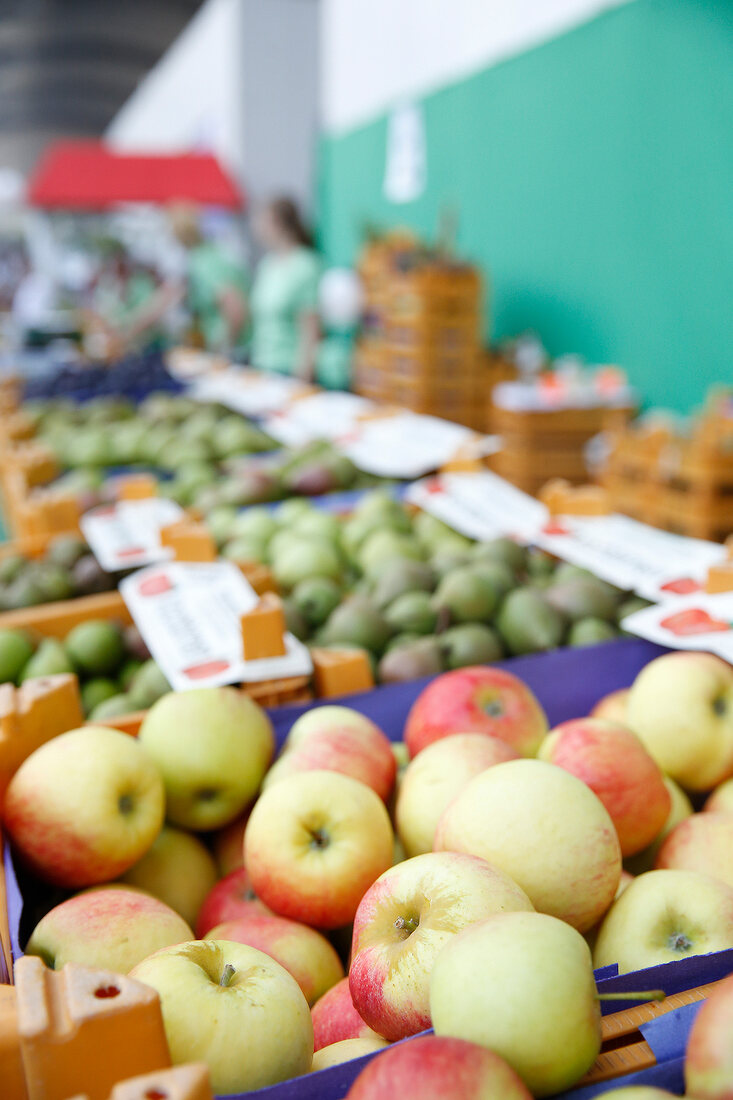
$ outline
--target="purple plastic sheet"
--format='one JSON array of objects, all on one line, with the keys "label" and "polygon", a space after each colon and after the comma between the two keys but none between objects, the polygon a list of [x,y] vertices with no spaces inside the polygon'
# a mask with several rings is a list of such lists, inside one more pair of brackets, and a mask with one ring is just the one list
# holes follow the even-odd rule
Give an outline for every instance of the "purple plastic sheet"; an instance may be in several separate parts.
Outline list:
[{"label": "purple plastic sheet", "polygon": [[[617,640],[596,646],[579,649],[568,648],[499,662],[499,666],[517,675],[535,692],[546,712],[551,726],[570,719],[586,715],[604,694],[630,686],[640,669],[665,650],[641,639]],[[360,1071],[375,1053],[344,1064],[246,1094],[237,1094],[237,1100],[245,1096],[262,1100],[342,1100]],[[369,692],[346,697],[341,701],[372,719],[394,741],[400,740],[409,709],[428,679],[397,685],[386,685]],[[22,902],[9,854],[5,851],[9,918],[14,958],[21,954],[18,939]],[[273,708],[269,713],[274,725],[278,746],[282,744],[295,719],[319,703]],[[606,969],[597,975],[600,986],[616,989],[652,988],[648,985],[625,984],[630,976],[606,976]],[[571,1094],[574,1100],[580,1100],[618,1085],[618,1081]],[[678,978],[684,990],[714,977],[687,980],[686,973]],[[653,980],[647,970],[645,981],[654,981],[654,988],[660,987],[661,979]],[[728,961],[726,973],[733,969],[733,950]],[[693,959],[674,966],[687,966]],[[670,987],[668,993],[679,991]]]}]

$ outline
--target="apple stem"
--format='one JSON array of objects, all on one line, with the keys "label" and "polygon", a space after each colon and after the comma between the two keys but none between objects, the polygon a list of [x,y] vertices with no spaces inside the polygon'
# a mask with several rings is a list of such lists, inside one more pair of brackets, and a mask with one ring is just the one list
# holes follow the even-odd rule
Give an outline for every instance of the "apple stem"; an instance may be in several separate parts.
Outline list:
[{"label": "apple stem", "polygon": [[666,995],[663,990],[658,989],[654,990],[623,992],[597,992],[598,1000],[619,1001],[656,1001],[660,1002],[666,1000]]},{"label": "apple stem", "polygon": [[417,929],[419,922],[416,918],[406,918],[399,916],[394,922],[394,927],[399,930],[406,930],[409,934]]},{"label": "apple stem", "polygon": [[222,987],[228,987],[230,984],[236,972],[235,967],[228,963],[227,963],[224,968],[219,981],[219,985]]}]

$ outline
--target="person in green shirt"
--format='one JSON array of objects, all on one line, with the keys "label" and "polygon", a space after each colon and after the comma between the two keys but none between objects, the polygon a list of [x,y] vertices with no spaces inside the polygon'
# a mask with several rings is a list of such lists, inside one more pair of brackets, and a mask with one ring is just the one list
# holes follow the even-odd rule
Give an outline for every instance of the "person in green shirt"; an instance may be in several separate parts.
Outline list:
[{"label": "person in green shirt", "polygon": [[254,229],[257,240],[265,249],[254,279],[250,301],[252,329],[251,348],[251,361],[254,368],[292,375],[311,382],[315,377],[320,333],[318,310],[318,290],[321,265],[295,203],[287,198],[278,198],[268,203],[255,222]]}]

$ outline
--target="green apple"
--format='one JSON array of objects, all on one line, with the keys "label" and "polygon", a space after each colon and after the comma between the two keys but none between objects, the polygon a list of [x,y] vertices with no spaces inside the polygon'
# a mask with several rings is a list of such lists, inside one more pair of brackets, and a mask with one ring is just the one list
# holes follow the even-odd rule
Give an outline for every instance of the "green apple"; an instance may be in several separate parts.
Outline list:
[{"label": "green apple", "polygon": [[133,969],[131,976],[157,990],[160,996],[164,1025],[173,1064],[202,1061],[209,1066],[212,1090],[217,1094],[247,1093],[309,1072],[313,1054],[313,1028],[309,1007],[295,979],[279,964],[264,953],[246,945],[228,941],[191,941],[156,952]]},{"label": "green apple", "polygon": [[589,948],[581,935],[565,922],[540,913],[514,912],[494,915],[463,930],[448,943],[435,961],[430,982],[430,1010],[436,1035],[459,1038],[482,1045],[506,1060],[537,1098],[568,1089],[592,1066],[601,1048],[601,1018]]},{"label": "green apple", "polygon": [[687,790],[707,791],[733,774],[733,667],[717,657],[702,652],[678,652],[660,656],[642,669],[631,688],[627,703],[627,724],[641,739],[662,770]]},{"label": "green apple", "polygon": [[656,870],[641,875],[631,882],[611,907],[600,928],[594,952],[594,963],[597,968],[617,963],[621,974],[692,956],[733,947],[733,889],[725,883],[695,871],[677,870]]},{"label": "green apple", "polygon": [[274,738],[271,724],[264,711],[245,694],[229,687],[217,687],[164,695],[149,711],[140,728],[139,743],[157,765],[165,786],[167,817],[174,824],[197,831],[221,828],[240,814],[256,795],[274,753]]},{"label": "green apple", "polygon": [[385,1040],[376,1036],[372,1038],[366,1037],[346,1039],[324,1047],[314,1053],[311,1069],[314,1072],[350,1061],[370,1053],[374,1053],[385,1048],[390,1044]]},{"label": "green apple", "polygon": [[692,815],[694,811],[690,799],[674,780],[665,775],[662,780],[670,795],[670,809],[665,824],[653,842],[637,854],[625,860],[624,866],[632,875],[639,875],[652,869],[658,852],[667,836],[679,823]]},{"label": "green apple", "polygon": [[122,876],[122,881],[145,890],[165,903],[182,916],[191,927],[195,927],[196,921],[201,904],[218,879],[217,867],[213,857],[199,839],[190,833],[166,824],[161,831],[148,852]]},{"label": "green apple", "polygon": [[435,850],[461,851],[480,856],[506,872],[523,888],[537,910],[563,919],[582,932],[592,927],[606,911],[614,898],[621,874],[621,853],[615,827],[604,805],[585,783],[558,766],[536,760],[520,759],[494,765],[472,779],[447,808],[437,827]]}]

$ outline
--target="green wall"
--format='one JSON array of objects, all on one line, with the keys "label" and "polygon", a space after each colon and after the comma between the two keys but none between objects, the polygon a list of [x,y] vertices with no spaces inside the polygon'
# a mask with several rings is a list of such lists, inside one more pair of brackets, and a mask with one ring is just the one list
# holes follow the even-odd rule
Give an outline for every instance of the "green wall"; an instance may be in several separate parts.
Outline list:
[{"label": "green wall", "polygon": [[614,361],[624,366],[648,402],[686,410],[699,401],[709,383],[733,380],[733,7],[731,0],[634,0],[552,41],[424,98],[429,182],[425,194],[413,204],[391,205],[382,195],[386,132],[385,116],[343,136],[323,138],[320,163],[321,238],[326,252],[335,263],[354,260],[363,223],[407,224],[432,237],[442,205],[454,205],[460,212],[459,249],[491,273],[490,329],[497,338],[534,328],[554,353],[577,352],[594,361]]}]

